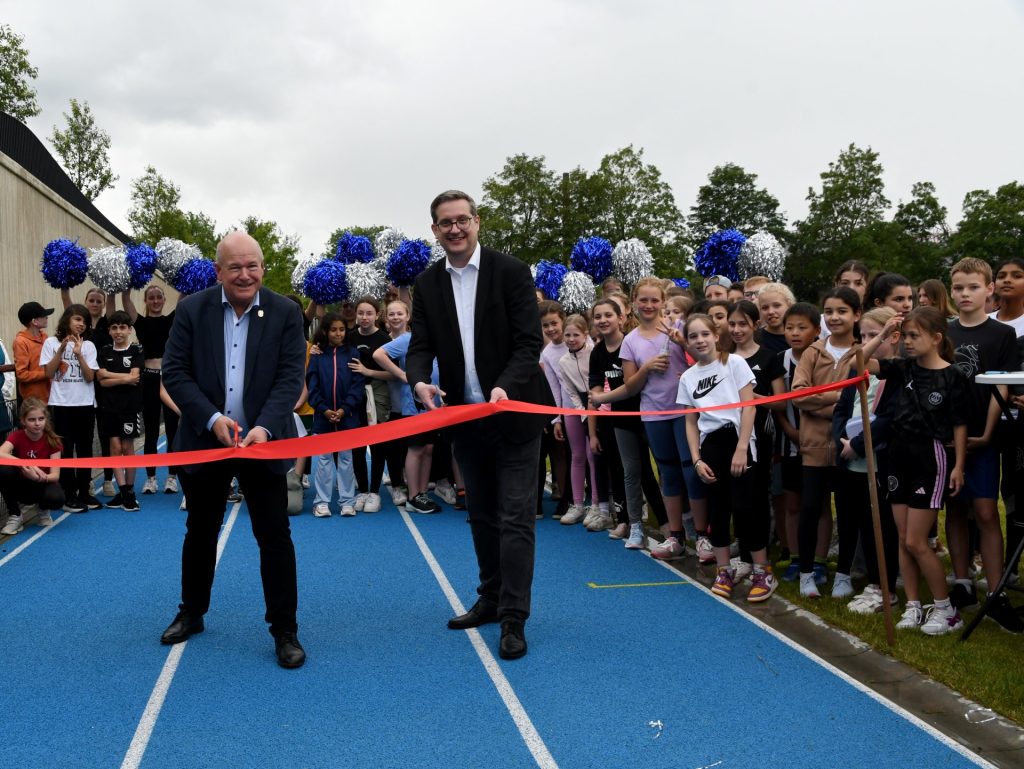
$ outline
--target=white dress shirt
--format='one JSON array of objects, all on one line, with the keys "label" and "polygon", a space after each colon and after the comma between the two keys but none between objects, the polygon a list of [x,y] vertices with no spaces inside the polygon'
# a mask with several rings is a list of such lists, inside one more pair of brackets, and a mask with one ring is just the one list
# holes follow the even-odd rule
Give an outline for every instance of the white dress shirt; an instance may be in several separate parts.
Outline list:
[{"label": "white dress shirt", "polygon": [[464,403],[482,403],[486,401],[475,366],[475,306],[481,254],[479,242],[465,267],[454,267],[446,256],[446,270],[450,275],[457,313],[465,365],[464,386]]}]

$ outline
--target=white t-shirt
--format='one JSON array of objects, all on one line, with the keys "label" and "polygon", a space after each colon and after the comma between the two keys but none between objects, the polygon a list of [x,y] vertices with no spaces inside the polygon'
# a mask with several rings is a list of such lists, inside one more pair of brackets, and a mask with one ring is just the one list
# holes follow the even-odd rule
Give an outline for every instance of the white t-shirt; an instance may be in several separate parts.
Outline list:
[{"label": "white t-shirt", "polygon": [[[753,385],[757,381],[747,362],[740,355],[730,354],[725,365],[717,359],[706,365],[693,365],[685,371],[680,380],[677,395],[677,403],[687,407],[708,407],[740,402],[740,389],[749,384]],[[738,434],[740,428],[741,408],[700,412],[698,420],[701,444],[705,436],[727,425],[733,425]],[[750,444],[753,450],[754,438],[751,434]]]},{"label": "white t-shirt", "polygon": [[1011,320],[1004,320],[997,317],[998,311],[988,314],[988,317],[1010,326],[1013,327],[1018,338],[1024,336],[1024,315],[1019,316]]},{"label": "white t-shirt", "polygon": [[[51,382],[48,404],[56,406],[95,406],[94,383],[85,381],[79,359],[74,350],[73,345],[68,344],[63,351],[62,359],[64,371],[58,370]],[[44,340],[40,356],[40,365],[45,366],[53,359],[60,345],[60,341],[53,335]],[[82,345],[82,356],[87,366],[94,372],[98,370],[97,355],[95,345],[90,341],[84,341]]]}]

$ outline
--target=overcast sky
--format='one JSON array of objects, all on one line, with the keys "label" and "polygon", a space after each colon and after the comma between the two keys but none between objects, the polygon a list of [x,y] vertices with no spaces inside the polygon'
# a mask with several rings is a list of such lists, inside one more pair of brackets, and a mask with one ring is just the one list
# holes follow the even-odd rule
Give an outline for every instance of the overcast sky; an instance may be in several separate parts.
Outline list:
[{"label": "overcast sky", "polygon": [[183,208],[208,213],[222,230],[250,214],[277,221],[284,232],[300,236],[302,252],[320,251],[333,228],[353,224],[398,226],[411,236],[429,236],[429,201],[438,191],[455,186],[479,197],[481,182],[513,154],[544,155],[552,170],[595,169],[604,154],[633,143],[664,174],[685,214],[713,166],[733,161],[756,173],[792,220],[805,215],[807,189],[851,141],[880,152],[890,201],[906,199],[915,180],[933,181],[954,225],[965,192],[1024,178],[1024,2],[864,0],[853,2],[734,0],[700,1],[523,0],[513,3],[328,2],[92,2],[0,0],[0,19],[22,35],[40,75],[34,83],[43,112],[28,123],[40,138],[47,137],[73,97],[87,101],[112,139],[111,164],[121,181],[95,201],[103,212],[126,231],[130,182],[150,164],[181,187]]}]

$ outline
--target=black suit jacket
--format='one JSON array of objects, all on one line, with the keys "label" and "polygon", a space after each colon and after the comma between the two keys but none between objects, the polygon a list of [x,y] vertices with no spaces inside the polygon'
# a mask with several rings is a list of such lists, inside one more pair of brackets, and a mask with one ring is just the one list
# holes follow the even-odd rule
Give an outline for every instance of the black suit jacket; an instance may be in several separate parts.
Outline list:
[{"label": "black suit jacket", "polygon": [[[206,425],[215,413],[225,411],[225,386],[224,311],[221,286],[217,285],[184,299],[178,304],[163,358],[163,380],[166,390],[181,412],[181,420],[173,448],[178,451],[218,448],[222,446]],[[259,293],[259,307],[251,310],[247,335],[243,403],[246,425],[265,427],[274,439],[297,437],[293,409],[303,387],[305,346],[301,313],[295,303],[263,287]],[[272,472],[285,473],[292,464],[291,460],[269,460],[265,462]]]},{"label": "black suit jacket", "polygon": [[[510,399],[545,405],[555,405],[539,364],[542,341],[534,284],[528,265],[512,257],[481,246],[474,319],[475,365],[485,399],[495,386],[504,389]],[[441,258],[416,279],[412,315],[412,334],[407,359],[407,379],[410,386],[429,381],[434,356],[438,361],[440,387],[446,394],[446,404],[464,405],[465,364],[454,294],[446,268],[447,260]],[[551,417],[510,413],[497,415],[501,433],[514,442],[522,442],[536,436]]]}]

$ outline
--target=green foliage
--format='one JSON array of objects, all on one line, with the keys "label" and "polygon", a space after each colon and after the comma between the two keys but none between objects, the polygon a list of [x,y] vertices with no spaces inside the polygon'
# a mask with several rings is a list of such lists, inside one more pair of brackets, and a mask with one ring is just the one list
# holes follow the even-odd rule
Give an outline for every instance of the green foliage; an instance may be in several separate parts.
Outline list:
[{"label": "green foliage", "polygon": [[1024,185],[1015,181],[999,187],[994,195],[987,190],[976,190],[966,194],[963,206],[963,217],[959,223],[957,231],[950,239],[951,260],[967,257],[976,257],[986,260],[995,267],[1010,257],[1024,257]]},{"label": "green foliage", "polygon": [[0,25],[0,110],[23,122],[39,114],[40,109],[36,100],[36,92],[29,81],[38,78],[38,70],[29,63],[27,49],[23,46],[24,38],[13,31],[9,25]]},{"label": "green foliage", "polygon": [[49,140],[54,147],[71,179],[89,200],[93,200],[106,189],[112,188],[118,177],[111,171],[109,158],[110,138],[108,133],[97,126],[88,102],[79,103],[77,99],[70,99],[71,114],[64,113],[66,127],[63,131],[54,126]]},{"label": "green foliage", "polygon": [[508,158],[501,171],[485,180],[483,184],[484,197],[478,209],[481,220],[482,236],[491,247],[530,262],[553,256],[553,250],[557,245],[552,239],[552,230],[546,225],[557,216],[556,198],[557,184],[554,172],[546,168],[544,158],[520,154]]},{"label": "green foliage", "polygon": [[383,231],[386,227],[382,225],[374,225],[372,226],[357,226],[341,227],[334,230],[329,237],[322,253],[323,257],[333,258],[336,252],[339,239],[343,236],[345,232],[349,232],[355,236],[363,236],[368,238],[372,243],[379,232]]},{"label": "green foliage", "polygon": [[691,207],[688,222],[692,247],[697,248],[717,230],[733,228],[749,236],[760,230],[765,230],[778,237],[783,237],[786,225],[785,216],[780,213],[778,200],[765,189],[756,187],[757,174],[747,172],[741,166],[731,163],[713,168],[708,177],[708,183],[700,187],[695,205]]},{"label": "green foliage", "polygon": [[214,220],[202,213],[183,211],[179,206],[181,195],[179,187],[168,179],[160,175],[153,166],[147,166],[145,173],[131,182],[131,206],[127,216],[135,240],[154,245],[163,237],[173,238],[196,245],[207,258],[214,258],[218,239]]},{"label": "green foliage", "polygon": [[214,259],[217,245],[220,238],[215,230],[215,222],[208,216],[202,213],[186,212],[176,208],[159,213],[157,221],[154,240],[141,241],[155,245],[160,238],[166,237],[175,238],[184,242],[196,245],[206,258]]},{"label": "green foliage", "polygon": [[266,271],[264,277],[264,285],[279,293],[286,294],[292,292],[291,276],[296,264],[296,256],[299,249],[297,236],[283,234],[276,222],[260,219],[254,216],[249,216],[242,220],[241,227],[259,243],[263,252]]}]

